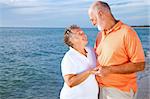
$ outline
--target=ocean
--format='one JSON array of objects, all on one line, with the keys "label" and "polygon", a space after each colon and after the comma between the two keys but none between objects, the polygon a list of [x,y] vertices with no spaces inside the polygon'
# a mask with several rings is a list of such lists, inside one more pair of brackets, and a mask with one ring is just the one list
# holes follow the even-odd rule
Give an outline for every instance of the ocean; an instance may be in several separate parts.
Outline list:
[{"label": "ocean", "polygon": [[[1,26],[0,31],[0,99],[59,99],[59,93],[62,87],[63,83],[63,79],[61,75],[60,64],[63,57],[63,56],[68,49],[68,47],[64,44],[63,40],[64,28],[10,28],[12,27],[6,28],[2,28]],[[150,63],[150,35],[150,28],[135,28],[141,40],[146,58],[146,62],[147,66],[145,71],[141,73],[138,73],[138,78],[139,82],[143,77],[150,77],[150,71],[149,67]],[[84,32],[88,35],[89,44],[87,45],[92,46],[93,46],[98,30],[94,28],[83,28]]]}]

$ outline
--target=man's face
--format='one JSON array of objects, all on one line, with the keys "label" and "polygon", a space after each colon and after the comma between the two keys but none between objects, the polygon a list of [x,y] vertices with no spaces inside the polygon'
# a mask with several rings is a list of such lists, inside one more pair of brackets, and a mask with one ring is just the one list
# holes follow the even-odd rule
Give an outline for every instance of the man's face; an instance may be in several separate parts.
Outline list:
[{"label": "man's face", "polygon": [[80,29],[74,29],[70,30],[73,32],[72,35],[71,42],[75,45],[79,45],[83,46],[87,45],[88,41],[86,34],[84,33],[82,29],[78,28]]},{"label": "man's face", "polygon": [[95,27],[96,25],[99,31],[101,30],[101,27],[98,21],[100,21],[98,19],[98,15],[97,17],[91,12],[90,11],[89,16],[90,20]]},{"label": "man's face", "polygon": [[95,27],[97,24],[97,20],[93,13],[90,12],[89,15],[90,20]]}]

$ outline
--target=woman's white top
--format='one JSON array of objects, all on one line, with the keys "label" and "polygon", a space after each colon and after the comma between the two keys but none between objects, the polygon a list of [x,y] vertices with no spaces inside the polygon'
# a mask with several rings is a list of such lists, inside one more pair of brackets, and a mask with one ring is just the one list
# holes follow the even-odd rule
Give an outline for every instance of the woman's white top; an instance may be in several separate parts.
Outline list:
[{"label": "woman's white top", "polygon": [[[90,68],[94,68],[96,65],[96,58],[93,48],[87,47],[85,48],[87,52],[87,57],[81,54],[77,51],[74,49],[70,47],[70,49],[65,55],[62,60],[61,64],[61,68],[63,77],[68,74],[78,74],[83,72],[89,69]],[[98,99],[98,92],[99,90],[97,82],[95,78],[95,75],[91,74],[87,79],[78,85],[75,86],[71,88],[64,82],[64,84],[60,94],[60,99]]]}]

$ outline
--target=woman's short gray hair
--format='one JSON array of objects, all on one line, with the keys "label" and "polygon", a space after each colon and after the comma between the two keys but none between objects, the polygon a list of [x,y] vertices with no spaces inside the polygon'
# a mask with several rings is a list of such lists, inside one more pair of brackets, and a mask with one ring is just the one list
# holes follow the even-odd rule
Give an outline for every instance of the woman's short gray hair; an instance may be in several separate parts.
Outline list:
[{"label": "woman's short gray hair", "polygon": [[80,27],[76,25],[70,25],[69,27],[65,29],[64,36],[64,43],[68,45],[69,46],[73,47],[73,45],[70,39],[72,34],[72,30],[75,29],[79,29]]}]

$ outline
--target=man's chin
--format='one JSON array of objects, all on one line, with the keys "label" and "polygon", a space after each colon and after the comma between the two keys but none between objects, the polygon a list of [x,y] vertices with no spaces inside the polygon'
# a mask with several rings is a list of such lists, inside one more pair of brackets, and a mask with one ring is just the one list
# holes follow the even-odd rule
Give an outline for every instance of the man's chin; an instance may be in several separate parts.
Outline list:
[{"label": "man's chin", "polygon": [[97,27],[98,31],[102,31],[102,29],[98,28]]}]

